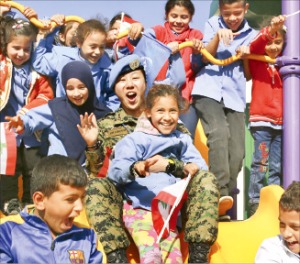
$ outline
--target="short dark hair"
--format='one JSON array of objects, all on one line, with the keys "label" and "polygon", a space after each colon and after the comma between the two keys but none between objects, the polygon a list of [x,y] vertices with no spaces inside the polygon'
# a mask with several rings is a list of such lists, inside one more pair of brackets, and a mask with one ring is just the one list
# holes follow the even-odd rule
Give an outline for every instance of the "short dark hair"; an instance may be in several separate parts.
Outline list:
[{"label": "short dark hair", "polygon": [[59,189],[59,184],[68,185],[75,187],[85,187],[87,184],[87,176],[84,170],[77,161],[69,157],[64,156],[56,154],[42,158],[36,165],[33,170],[31,180],[31,188],[30,186],[31,195],[38,191],[42,192],[45,196],[49,197],[51,194]]},{"label": "short dark hair", "polygon": [[288,187],[282,195],[280,200],[279,203],[280,208],[285,211],[293,211],[300,212],[300,182],[294,181],[288,186]]},{"label": "short dark hair", "polygon": [[186,8],[191,16],[192,18],[195,12],[195,8],[191,0],[168,0],[165,6],[165,15],[167,16],[171,10],[172,9],[177,5]]},{"label": "short dark hair", "polygon": [[244,7],[245,6],[247,2],[247,0],[219,0],[219,7],[225,4],[230,4],[238,2],[243,2]]},{"label": "short dark hair", "polygon": [[122,16],[122,13],[124,13],[124,17],[125,16],[129,18],[133,18],[128,14],[123,12],[119,12],[121,13],[118,13],[110,20],[109,25],[109,29],[111,29],[113,25],[117,20],[121,20]]},{"label": "short dark hair", "polygon": [[76,32],[76,38],[77,42],[82,44],[91,32],[99,32],[105,34],[103,35],[107,35],[106,29],[105,26],[100,20],[96,19],[89,19],[91,20],[87,20],[79,25]]}]

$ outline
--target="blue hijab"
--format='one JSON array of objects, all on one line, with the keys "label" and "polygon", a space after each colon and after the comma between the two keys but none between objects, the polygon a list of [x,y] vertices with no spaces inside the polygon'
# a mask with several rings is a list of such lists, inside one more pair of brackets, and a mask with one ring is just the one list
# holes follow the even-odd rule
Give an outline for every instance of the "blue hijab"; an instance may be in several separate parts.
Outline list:
[{"label": "blue hijab", "polygon": [[85,153],[86,144],[79,132],[77,126],[80,122],[80,115],[82,115],[86,112],[89,114],[94,113],[97,119],[101,118],[112,111],[96,99],[94,82],[91,71],[89,67],[86,63],[79,61],[72,61],[65,65],[62,70],[62,84],[65,89],[69,79],[74,78],[78,79],[85,84],[88,90],[88,99],[83,105],[77,106],[70,101],[67,96],[53,99],[48,103],[63,144],[69,157],[77,160],[81,165],[84,164],[86,158]]}]

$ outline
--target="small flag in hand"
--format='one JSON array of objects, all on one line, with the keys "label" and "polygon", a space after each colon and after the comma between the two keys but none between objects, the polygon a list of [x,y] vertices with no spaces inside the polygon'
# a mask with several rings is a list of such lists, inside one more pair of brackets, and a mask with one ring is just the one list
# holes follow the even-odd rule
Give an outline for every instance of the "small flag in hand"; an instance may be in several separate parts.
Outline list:
[{"label": "small flag in hand", "polygon": [[125,15],[123,11],[122,13],[121,18],[121,24],[119,30],[119,32],[122,32],[129,29],[131,25],[132,24],[138,22],[138,21],[132,19]]},{"label": "small flag in hand", "polygon": [[[113,48],[114,54],[113,52],[113,57],[115,61],[119,60],[119,53],[123,56],[121,57],[128,55],[132,53],[134,49],[134,46],[129,42],[127,37],[124,37],[116,41],[114,45],[113,44]],[[122,12],[121,17],[121,21],[119,31],[121,33],[129,29],[130,28],[131,24],[139,22],[130,18],[123,13],[125,12]]]},{"label": "small flag in hand", "polygon": [[17,156],[16,138],[14,132],[7,129],[6,127],[6,123],[1,122],[0,125],[0,174],[7,175],[14,175],[15,171]]},{"label": "small flag in hand", "polygon": [[157,194],[152,201],[151,211],[152,213],[152,219],[154,228],[159,235],[158,236],[157,242],[159,242],[161,238],[166,238],[168,235],[170,230],[175,230],[177,221],[177,217],[180,210],[183,204],[187,198],[186,188],[191,178],[190,174],[187,178],[181,180],[176,183],[166,187]]}]

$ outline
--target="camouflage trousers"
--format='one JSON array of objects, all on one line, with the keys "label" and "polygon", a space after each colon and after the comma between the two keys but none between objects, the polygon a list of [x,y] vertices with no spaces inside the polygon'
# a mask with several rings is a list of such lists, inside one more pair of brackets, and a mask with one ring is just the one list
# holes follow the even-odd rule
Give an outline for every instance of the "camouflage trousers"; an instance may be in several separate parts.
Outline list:
[{"label": "camouflage trousers", "polygon": [[[89,181],[86,198],[86,211],[89,222],[96,232],[99,239],[103,245],[105,252],[109,253],[119,248],[127,248],[130,243],[123,221],[123,198],[113,183],[107,178],[94,178]],[[191,180],[187,188],[188,194],[188,199],[184,207],[184,226],[185,240],[188,242],[199,242],[212,245],[216,239],[218,230],[218,208],[219,192],[216,178],[212,173],[205,171],[199,171]]]},{"label": "camouflage trousers", "polygon": [[212,245],[215,241],[217,237],[218,229],[218,210],[219,194],[218,183],[216,177],[211,173],[207,171],[199,171],[191,180],[187,188],[188,195],[188,199],[186,203],[185,212],[182,212],[186,219],[186,222],[184,226],[184,237],[186,242],[202,243]]},{"label": "camouflage trousers", "polygon": [[126,249],[130,245],[130,241],[127,235],[124,223],[123,222],[123,197],[111,180],[107,178],[93,178],[88,182],[85,205],[87,217],[90,224],[94,229],[103,246],[105,253],[107,254],[117,249],[121,248]]}]

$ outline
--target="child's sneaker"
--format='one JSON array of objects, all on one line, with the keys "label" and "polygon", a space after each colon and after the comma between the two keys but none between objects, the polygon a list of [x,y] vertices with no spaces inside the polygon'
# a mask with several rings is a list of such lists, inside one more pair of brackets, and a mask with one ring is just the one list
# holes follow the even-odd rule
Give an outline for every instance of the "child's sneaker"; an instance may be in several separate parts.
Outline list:
[{"label": "child's sneaker", "polygon": [[121,249],[116,249],[116,250],[107,254],[107,262],[110,263],[128,263],[128,261],[126,253],[126,249],[120,248]]},{"label": "child's sneaker", "polygon": [[189,252],[188,263],[208,263],[208,258],[210,250],[210,245],[202,243],[189,243],[188,249],[189,247]]},{"label": "child's sneaker", "polygon": [[230,216],[225,214],[226,215],[220,215],[218,218],[218,222],[230,222],[231,221],[231,217]]},{"label": "child's sneaker", "polygon": [[230,196],[224,196],[219,199],[219,216],[221,216],[226,215],[227,211],[232,208],[233,204],[233,198]]}]

